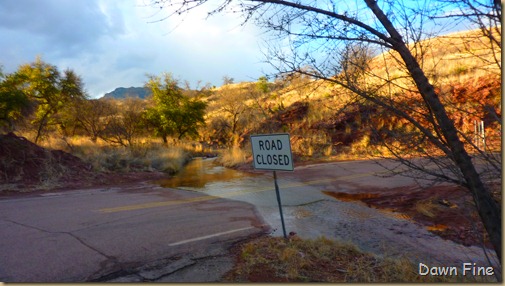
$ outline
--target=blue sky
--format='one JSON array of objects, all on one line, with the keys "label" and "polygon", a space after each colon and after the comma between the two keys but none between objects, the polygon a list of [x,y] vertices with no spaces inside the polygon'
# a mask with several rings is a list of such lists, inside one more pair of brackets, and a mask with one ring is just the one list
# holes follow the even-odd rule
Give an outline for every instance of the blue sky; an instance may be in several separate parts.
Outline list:
[{"label": "blue sky", "polygon": [[39,54],[44,61],[57,66],[62,70],[69,68],[77,72],[83,79],[88,94],[95,98],[118,87],[141,86],[145,83],[147,73],[157,75],[170,71],[177,79],[189,81],[194,88],[198,81],[218,86],[222,84],[222,78],[226,75],[238,81],[252,81],[271,71],[270,66],[263,62],[261,31],[252,25],[240,26],[241,19],[231,14],[223,14],[207,19],[204,10],[196,11],[180,17],[173,17],[161,22],[155,22],[162,17],[164,13],[145,5],[146,0],[4,0],[0,2],[0,39],[2,39],[2,53],[0,53],[0,64],[6,74],[15,71],[19,65],[34,61]]}]

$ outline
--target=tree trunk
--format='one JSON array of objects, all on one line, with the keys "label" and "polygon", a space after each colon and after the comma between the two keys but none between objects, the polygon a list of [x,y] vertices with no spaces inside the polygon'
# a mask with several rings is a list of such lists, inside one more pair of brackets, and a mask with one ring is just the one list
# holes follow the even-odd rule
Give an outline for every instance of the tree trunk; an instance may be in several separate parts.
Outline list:
[{"label": "tree trunk", "polygon": [[391,43],[396,51],[400,54],[417,86],[419,91],[434,115],[445,139],[452,154],[452,158],[459,168],[473,197],[478,212],[488,233],[491,242],[498,258],[501,264],[501,220],[501,209],[492,197],[490,191],[486,189],[482,181],[462,143],[458,136],[457,130],[453,122],[448,116],[445,109],[433,87],[406,45],[403,41],[401,36],[396,30],[393,25],[380,9],[374,0],[365,0],[366,3],[376,16],[391,36]]},{"label": "tree trunk", "polygon": [[37,144],[42,134],[42,130],[45,126],[47,123],[47,117],[49,116],[49,112],[46,112],[42,118],[39,124],[38,123],[37,133],[35,138],[35,142],[33,143]]}]

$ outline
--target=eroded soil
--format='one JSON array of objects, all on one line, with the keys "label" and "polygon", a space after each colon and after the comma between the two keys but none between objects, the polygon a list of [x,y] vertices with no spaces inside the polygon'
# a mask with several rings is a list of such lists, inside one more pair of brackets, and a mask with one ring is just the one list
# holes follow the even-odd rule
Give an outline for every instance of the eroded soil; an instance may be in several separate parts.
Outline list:
[{"label": "eroded soil", "polygon": [[28,193],[45,192],[51,190],[67,190],[108,186],[115,186],[127,184],[134,184],[145,181],[158,179],[166,177],[166,173],[158,172],[101,173],[92,171],[92,167],[83,162],[80,158],[60,150],[49,150],[39,146],[22,137],[17,136],[12,133],[0,135],[0,196],[22,195]]},{"label": "eroded soil", "polygon": [[409,188],[404,187],[388,189],[366,189],[359,193],[353,193],[353,194],[328,191],[324,193],[339,200],[346,201],[360,201],[371,207],[395,213],[402,217],[416,222],[424,226],[431,232],[444,238],[466,246],[481,246],[483,242],[486,247],[492,248],[483,225],[476,210],[470,193],[464,188],[457,186],[437,186],[425,189],[413,187]]}]

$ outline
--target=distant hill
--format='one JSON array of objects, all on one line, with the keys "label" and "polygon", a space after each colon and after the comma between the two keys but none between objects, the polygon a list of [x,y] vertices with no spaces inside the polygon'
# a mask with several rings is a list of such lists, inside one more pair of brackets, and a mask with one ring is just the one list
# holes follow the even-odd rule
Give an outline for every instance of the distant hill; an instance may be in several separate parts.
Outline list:
[{"label": "distant hill", "polygon": [[107,93],[103,96],[103,98],[107,98],[122,99],[131,97],[135,97],[139,98],[144,99],[151,95],[151,91],[147,88],[143,87],[131,87],[127,88],[121,87],[117,87],[114,91]]}]

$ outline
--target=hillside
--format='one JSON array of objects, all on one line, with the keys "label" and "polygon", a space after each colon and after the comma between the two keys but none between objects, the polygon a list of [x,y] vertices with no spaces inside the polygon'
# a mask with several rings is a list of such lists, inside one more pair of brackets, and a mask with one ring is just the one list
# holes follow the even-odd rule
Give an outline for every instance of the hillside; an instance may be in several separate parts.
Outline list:
[{"label": "hillside", "polygon": [[[385,140],[392,144],[397,144],[399,140],[411,141],[415,132],[405,121],[382,109],[358,99],[348,91],[338,85],[304,76],[291,75],[268,84],[268,92],[259,91],[258,83],[252,82],[224,86],[214,90],[214,95],[210,97],[204,139],[211,144],[228,145],[238,143],[242,146],[248,142],[248,135],[253,134],[287,132],[291,133],[293,153],[301,157],[316,158],[347,154],[362,155],[373,150],[381,149],[387,152],[381,144]],[[490,148],[501,149],[498,117],[501,117],[501,84],[499,68],[494,61],[494,55],[484,39],[475,31],[467,31],[428,40],[410,46],[415,51],[423,50],[423,68],[441,96],[449,114],[463,133],[472,139],[475,120],[483,120],[486,127],[486,139]],[[407,76],[405,69],[394,60],[395,55],[387,52],[373,58],[369,62],[367,71],[362,75],[358,82],[377,92],[378,96],[394,100],[398,106],[418,117],[423,107],[423,100],[414,91],[414,86]]]}]

